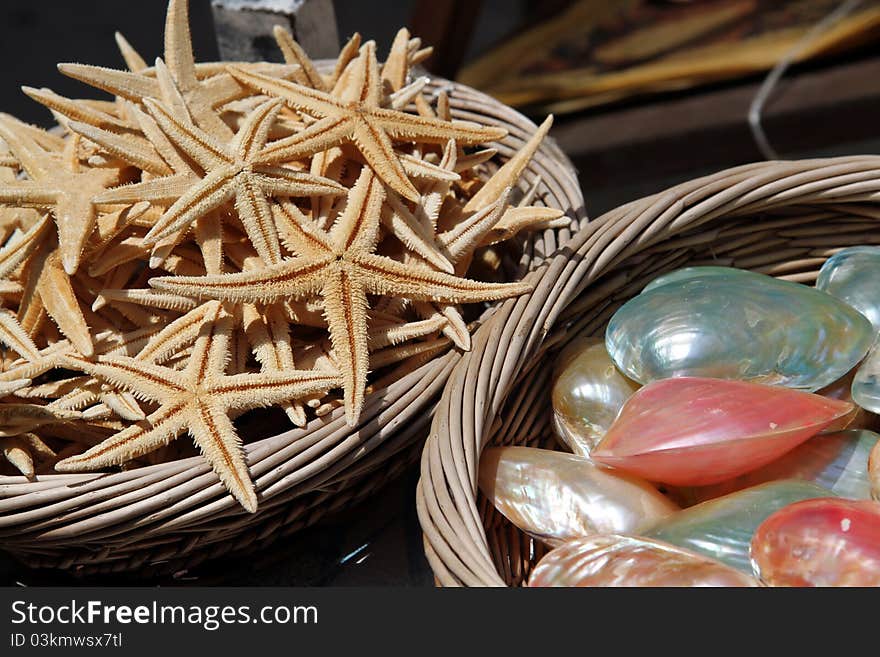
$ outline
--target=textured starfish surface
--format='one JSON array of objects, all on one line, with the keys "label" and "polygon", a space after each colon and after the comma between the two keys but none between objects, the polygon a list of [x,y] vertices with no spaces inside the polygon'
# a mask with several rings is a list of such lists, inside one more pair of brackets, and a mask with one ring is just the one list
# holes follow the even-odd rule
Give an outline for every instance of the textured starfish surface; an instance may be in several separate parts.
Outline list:
[{"label": "textured starfish surface", "polygon": [[[64,63],[61,71],[115,96],[104,100],[66,98],[48,89],[25,87],[24,92],[49,109],[58,124],[48,131],[0,114],[0,452],[0,470],[37,478],[51,472],[126,469],[202,454],[232,496],[249,512],[257,509],[257,488],[248,471],[242,443],[279,431],[264,406],[282,410],[291,423],[310,430],[325,422],[359,423],[366,401],[450,349],[465,350],[489,303],[530,290],[519,280],[524,231],[563,227],[569,220],[559,211],[543,206],[541,181],[526,170],[551,125],[548,119],[515,154],[488,142],[506,137],[505,129],[455,119],[449,97],[413,68],[432,51],[401,28],[384,63],[379,64],[375,43],[353,35],[334,62],[313,62],[285,29],[274,30],[284,63],[194,62],[186,0],[170,0],[162,56],[152,66],[119,34],[116,39],[127,71]],[[175,439],[187,431],[193,441]]]},{"label": "textured starfish surface", "polygon": [[184,369],[180,371],[135,358],[102,357],[96,364],[70,355],[64,360],[67,365],[131,391],[138,397],[158,403],[158,408],[143,421],[136,423],[82,454],[62,460],[55,466],[58,471],[79,471],[119,464],[163,446],[186,430],[227,488],[248,511],[256,512],[257,500],[241,449],[241,442],[229,417],[230,412],[272,405],[290,399],[325,390],[336,385],[338,377],[335,373],[292,370],[277,374],[225,374],[228,359],[232,320],[218,304],[213,313],[207,317]]},{"label": "textured starfish surface", "polygon": [[349,195],[344,212],[329,235],[309,224],[293,204],[288,204],[278,213],[282,220],[289,218],[284,227],[285,235],[299,256],[255,272],[201,277],[158,277],[150,282],[158,288],[187,295],[214,298],[234,302],[267,302],[289,297],[300,298],[318,293],[321,297],[334,351],[343,369],[346,407],[349,423],[355,424],[360,413],[369,363],[367,343],[367,323],[368,293],[418,300],[436,300],[452,302],[480,301],[518,295],[528,291],[530,286],[523,283],[498,284],[474,281],[418,266],[410,266],[374,253],[379,234],[379,217],[384,199],[384,187],[369,168],[364,168]]}]

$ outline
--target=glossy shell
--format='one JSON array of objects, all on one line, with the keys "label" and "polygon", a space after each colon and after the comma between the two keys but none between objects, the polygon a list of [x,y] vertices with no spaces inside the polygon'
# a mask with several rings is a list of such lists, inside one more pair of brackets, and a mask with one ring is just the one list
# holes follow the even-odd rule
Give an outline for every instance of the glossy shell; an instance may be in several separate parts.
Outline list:
[{"label": "glossy shell", "polygon": [[869,472],[869,457],[874,449],[880,457],[879,443],[880,435],[866,430],[847,430],[815,436],[778,459],[755,471],[715,485],[679,490],[675,497],[688,506],[761,484],[786,479],[794,479],[811,482],[831,491],[837,496],[855,499],[870,499],[872,495],[872,484]]},{"label": "glossy shell", "polygon": [[784,508],[769,517],[756,531],[751,546],[751,555],[756,576],[770,586],[809,586],[814,587],[837,586],[880,587],[880,503],[872,501],[858,501],[833,499],[803,501]]},{"label": "glossy shell", "polygon": [[660,283],[627,302],[613,315],[606,332],[606,346],[614,362],[625,375],[643,384],[672,376],[695,376],[746,380],[813,391],[832,383],[854,367],[865,355],[873,342],[875,333],[869,321],[860,313],[838,299],[810,287],[740,270],[701,272],[701,267],[668,274]]},{"label": "glossy shell", "polygon": [[752,587],[760,585],[754,578],[704,557],[661,542],[623,535],[597,535],[571,541],[546,554],[532,572],[528,583],[529,587]]},{"label": "glossy shell", "polygon": [[880,342],[870,352],[858,369],[853,380],[851,391],[853,401],[862,408],[874,413],[880,413]]},{"label": "glossy shell", "polygon": [[556,363],[552,393],[554,427],[559,438],[572,452],[586,456],[604,435],[615,419],[624,402],[639,388],[638,384],[622,375],[610,359],[603,339],[591,337],[575,339],[560,355]]},{"label": "glossy shell", "polygon": [[821,268],[817,278],[816,288],[834,296],[859,311],[872,323],[875,333],[880,331],[880,248],[872,246],[860,246],[844,249],[828,259]]},{"label": "glossy shell", "polygon": [[749,545],[755,531],[762,522],[776,511],[795,502],[813,498],[834,497],[831,492],[812,483],[800,481],[778,481],[747,489],[693,506],[663,520],[641,532],[646,537],[667,542],[704,555],[746,573],[752,573],[749,558]]},{"label": "glossy shell", "polygon": [[597,465],[583,457],[566,453],[523,447],[505,447],[485,449],[480,459],[479,488],[503,515],[519,528],[546,543],[556,545],[571,538],[605,532],[631,532],[679,510],[677,506],[646,482],[621,472],[615,472]]},{"label": "glossy shell", "polygon": [[625,404],[615,422],[590,455],[595,461],[630,472],[651,481],[681,486],[696,486],[717,483],[757,469],[778,458],[852,410],[852,404],[786,388],[736,381],[690,377],[680,377],[653,382],[637,391]]}]

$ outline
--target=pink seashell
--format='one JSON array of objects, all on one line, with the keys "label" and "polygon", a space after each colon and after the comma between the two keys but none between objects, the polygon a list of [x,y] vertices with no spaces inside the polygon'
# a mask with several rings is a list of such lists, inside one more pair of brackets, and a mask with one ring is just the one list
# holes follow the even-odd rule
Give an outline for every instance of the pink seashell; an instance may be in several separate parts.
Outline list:
[{"label": "pink seashell", "polygon": [[837,586],[880,587],[880,503],[872,501],[824,498],[804,501],[784,507],[766,519],[756,530],[751,543],[750,552],[754,571],[762,581],[771,586],[818,587]]},{"label": "pink seashell", "polygon": [[751,471],[771,462],[852,411],[853,404],[791,389],[739,381],[691,377],[679,377],[653,382],[637,391],[624,405],[617,419],[590,455],[595,461],[633,473],[651,481],[681,486],[695,486],[713,484]]},{"label": "pink seashell", "polygon": [[553,550],[543,557],[532,572],[528,582],[528,587],[759,587],[757,580],[730,567],[701,555],[659,541],[624,535],[602,534],[572,540]]}]

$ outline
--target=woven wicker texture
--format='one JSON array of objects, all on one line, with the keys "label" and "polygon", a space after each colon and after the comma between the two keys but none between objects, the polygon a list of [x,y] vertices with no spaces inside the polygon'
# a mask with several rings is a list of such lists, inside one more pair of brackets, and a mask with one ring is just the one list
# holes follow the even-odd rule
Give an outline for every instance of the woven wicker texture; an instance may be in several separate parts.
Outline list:
[{"label": "woven wicker texture", "polygon": [[[36,482],[13,476],[0,477],[0,546],[31,566],[70,569],[83,573],[107,573],[136,570],[145,574],[171,573],[230,552],[250,549],[312,524],[326,514],[367,497],[417,459],[443,385],[461,354],[450,350],[388,387],[368,395],[358,428],[348,428],[341,410],[308,426],[247,444],[244,448],[260,501],[256,515],[246,514],[225,490],[203,459],[195,457],[118,473],[39,476]],[[545,231],[516,242],[522,257],[512,259],[505,268],[508,279],[520,278],[537,266],[577,229],[583,203],[576,176],[566,156],[547,139],[519,181],[524,191],[539,175],[542,181],[536,202],[566,210],[573,219],[572,230]],[[499,166],[533,134],[537,126],[520,114],[477,91],[442,80],[434,80],[427,91],[448,90],[453,117],[506,127],[510,133],[500,146],[494,166]],[[492,306],[479,319],[486,322],[495,310]]]},{"label": "woven wicker texture", "polygon": [[880,217],[880,156],[856,156],[817,160],[766,162],[741,166],[676,186],[662,193],[621,206],[588,224],[534,275],[540,281],[531,295],[507,301],[475,335],[473,350],[456,364],[439,403],[422,457],[417,505],[427,556],[439,586],[520,586],[546,549],[515,528],[478,493],[476,482],[481,450],[488,445],[555,446],[551,426],[550,383],[555,355],[576,335],[603,335],[607,322],[618,307],[659,274],[688,265],[722,265],[748,269],[811,284],[824,261],[843,246],[880,243],[876,227]]}]

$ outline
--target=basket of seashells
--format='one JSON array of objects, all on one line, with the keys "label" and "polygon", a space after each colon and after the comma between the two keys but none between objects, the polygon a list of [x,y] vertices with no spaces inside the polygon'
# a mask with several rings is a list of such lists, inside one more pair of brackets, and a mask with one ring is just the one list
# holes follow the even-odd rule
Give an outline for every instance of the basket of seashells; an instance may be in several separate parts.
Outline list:
[{"label": "basket of seashells", "polygon": [[825,159],[763,162],[722,171],[621,206],[586,224],[551,260],[532,293],[508,300],[475,332],[472,350],[457,363],[445,387],[422,458],[417,504],[427,557],[440,586],[880,586],[880,480],[880,348],[873,348],[880,325],[880,248],[876,230],[880,215],[880,156],[851,156]]},{"label": "basket of seashells", "polygon": [[123,37],[116,36],[127,70],[61,63],[61,72],[113,96],[107,100],[69,99],[46,89],[25,88],[26,93],[52,111],[58,126],[47,131],[1,115],[0,214],[2,218],[0,342],[4,345],[0,488],[0,547],[31,565],[89,572],[178,571],[210,557],[267,543],[368,495],[417,459],[444,382],[459,358],[471,348],[471,332],[492,317],[499,300],[525,294],[539,281],[543,263],[577,228],[584,209],[575,174],[566,157],[546,137],[551,119],[539,126],[474,89],[417,74],[418,63],[431,53],[403,28],[380,66],[374,42],[352,37],[335,61],[312,62],[286,30],[275,30],[284,63],[194,62],[186,0],[170,0],[163,55],[151,67]]}]

